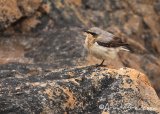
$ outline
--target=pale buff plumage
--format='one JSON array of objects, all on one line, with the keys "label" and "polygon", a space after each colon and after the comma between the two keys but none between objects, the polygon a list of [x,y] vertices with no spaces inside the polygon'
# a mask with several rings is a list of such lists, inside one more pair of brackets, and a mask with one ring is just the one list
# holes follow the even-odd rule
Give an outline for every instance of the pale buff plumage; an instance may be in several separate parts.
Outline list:
[{"label": "pale buff plumage", "polygon": [[[101,64],[99,65],[102,65],[105,59],[106,60],[108,58],[114,60],[116,57],[118,52],[122,50],[128,51],[128,50],[119,44],[117,44],[121,46],[111,47],[113,46],[108,47],[102,46],[104,45],[100,45],[96,42],[100,42],[105,44],[105,43],[107,44],[111,42],[112,44],[113,42],[115,46],[116,44],[117,43],[113,41],[114,39],[113,40],[114,35],[96,27],[95,27],[85,32],[86,37],[84,47],[85,45],[85,47],[91,55],[92,55],[97,58],[101,60],[103,60]],[[95,33],[95,35],[91,34],[94,33]]]}]

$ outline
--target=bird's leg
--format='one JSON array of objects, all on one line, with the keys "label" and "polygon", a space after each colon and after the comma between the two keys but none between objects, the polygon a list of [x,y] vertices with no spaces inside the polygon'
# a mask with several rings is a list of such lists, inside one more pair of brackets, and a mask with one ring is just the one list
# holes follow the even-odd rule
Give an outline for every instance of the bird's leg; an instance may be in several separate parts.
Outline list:
[{"label": "bird's leg", "polygon": [[97,65],[97,67],[101,66],[105,66],[107,65],[103,65],[103,64],[105,60],[102,60],[101,64]]},{"label": "bird's leg", "polygon": [[101,64],[98,66],[103,66],[103,64],[105,60],[102,60]]}]

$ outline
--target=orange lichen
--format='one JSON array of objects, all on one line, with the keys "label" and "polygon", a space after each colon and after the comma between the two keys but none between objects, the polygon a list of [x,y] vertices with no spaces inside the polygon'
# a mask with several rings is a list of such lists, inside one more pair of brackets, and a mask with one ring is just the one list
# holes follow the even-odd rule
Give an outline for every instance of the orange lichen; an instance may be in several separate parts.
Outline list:
[{"label": "orange lichen", "polygon": [[[0,22],[9,22],[11,23],[14,22],[22,16],[22,15],[19,9],[18,10],[17,1],[15,0],[8,0],[10,1],[6,0],[0,0]],[[6,23],[8,24],[10,23],[8,23]]]},{"label": "orange lichen", "polygon": [[65,7],[64,4],[61,4],[63,3],[58,0],[55,0],[54,3],[57,8],[60,9]]},{"label": "orange lichen", "polygon": [[70,4],[76,5],[77,6],[81,6],[82,5],[82,1],[80,0],[65,0],[65,3]]},{"label": "orange lichen", "polygon": [[74,72],[68,72],[68,74],[71,78],[72,77],[75,75]]},{"label": "orange lichen", "polygon": [[109,114],[109,112],[106,112],[104,111],[100,114]]},{"label": "orange lichen", "polygon": [[49,88],[47,89],[45,89],[44,94],[47,94],[49,99],[53,99],[53,90]]},{"label": "orange lichen", "polygon": [[72,78],[67,81],[69,81],[75,84],[76,85],[81,85],[75,80],[78,78]]},{"label": "orange lichen", "polygon": [[36,13],[36,10],[40,7],[42,0],[17,0],[17,3],[20,8],[21,6],[21,10],[23,13],[23,15],[29,16],[33,14],[35,11]]},{"label": "orange lichen", "polygon": [[63,92],[68,96],[68,98],[66,102],[65,104],[64,102],[64,107],[66,107],[72,109],[75,107],[76,103],[76,99],[72,92],[67,88],[62,88]]},{"label": "orange lichen", "polygon": [[44,83],[40,82],[42,83],[38,82],[33,82],[35,83],[29,83],[33,86],[38,86],[45,87],[47,84],[43,82]]},{"label": "orange lichen", "polygon": [[46,4],[42,4],[43,11],[48,14],[49,12],[50,14],[51,9],[51,5],[48,3]]},{"label": "orange lichen", "polygon": [[139,72],[139,71],[133,69],[127,68],[125,70],[122,68],[120,69],[119,69],[118,73],[117,70],[113,69],[109,69],[108,72],[112,74],[114,74],[116,72],[120,75],[125,75],[129,76],[132,80],[136,81],[140,81],[145,83],[150,86],[151,86],[151,84],[149,80],[145,74],[144,76],[144,74]]},{"label": "orange lichen", "polygon": [[34,28],[40,23],[42,23],[36,18],[38,17],[35,16],[31,17],[23,21],[21,25],[22,31],[26,31],[25,32],[29,31],[33,28]]}]

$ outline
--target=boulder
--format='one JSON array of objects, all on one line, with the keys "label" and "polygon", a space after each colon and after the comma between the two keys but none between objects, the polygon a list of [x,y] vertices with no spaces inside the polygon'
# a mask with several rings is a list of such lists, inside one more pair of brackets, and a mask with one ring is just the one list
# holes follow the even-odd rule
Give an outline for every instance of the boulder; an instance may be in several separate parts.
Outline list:
[{"label": "boulder", "polygon": [[69,69],[60,69],[56,70],[43,68],[33,65],[17,64],[9,64],[7,65],[0,66],[0,80],[1,84],[0,97],[0,113],[6,114],[28,114],[32,113],[51,114],[63,114],[61,113],[70,114],[81,113],[86,114],[90,113],[95,114],[106,114],[110,113],[115,114],[119,113],[124,114],[131,114],[135,113],[140,114],[159,114],[160,101],[156,93],[148,79],[147,76],[140,72],[133,69],[128,68],[114,69],[110,69],[103,67],[89,66],[85,66],[77,67]]},{"label": "boulder", "polygon": [[[103,114],[120,112],[118,113],[155,113],[159,112],[159,100],[152,86],[154,87],[158,95],[160,96],[160,49],[160,29],[159,16],[160,12],[159,8],[160,0],[125,0],[121,1],[115,0],[41,0],[0,0],[0,71],[1,93],[0,113],[29,113],[33,112],[38,113],[82,113],[103,113]],[[120,37],[124,37],[131,46],[134,52],[119,52],[115,60],[106,59],[105,63],[108,68],[97,68],[91,65],[99,64],[101,61],[87,54],[83,46],[84,41],[84,37],[82,33],[82,29],[86,29],[92,27],[93,25],[112,32]],[[148,82],[148,78],[152,83]]]}]

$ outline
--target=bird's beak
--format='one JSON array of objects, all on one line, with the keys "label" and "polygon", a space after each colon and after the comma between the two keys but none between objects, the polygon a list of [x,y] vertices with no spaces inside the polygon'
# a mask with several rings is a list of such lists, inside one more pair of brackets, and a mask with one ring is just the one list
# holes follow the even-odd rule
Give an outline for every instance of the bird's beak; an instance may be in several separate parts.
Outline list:
[{"label": "bird's beak", "polygon": [[82,32],[91,34],[92,32],[88,30],[85,30]]},{"label": "bird's beak", "polygon": [[83,30],[83,35],[86,36],[90,33],[89,32],[88,30]]},{"label": "bird's beak", "polygon": [[84,30],[82,31],[88,33],[89,31],[88,30]]},{"label": "bird's beak", "polygon": [[88,30],[85,30],[83,31],[85,36],[88,36],[86,35],[91,34],[92,35],[94,33]]},{"label": "bird's beak", "polygon": [[95,37],[97,37],[99,35],[95,33],[88,30],[84,31],[85,34],[90,34]]},{"label": "bird's beak", "polygon": [[83,34],[86,36],[90,34],[91,35],[96,36],[99,35],[91,31],[87,30],[83,30]]}]

